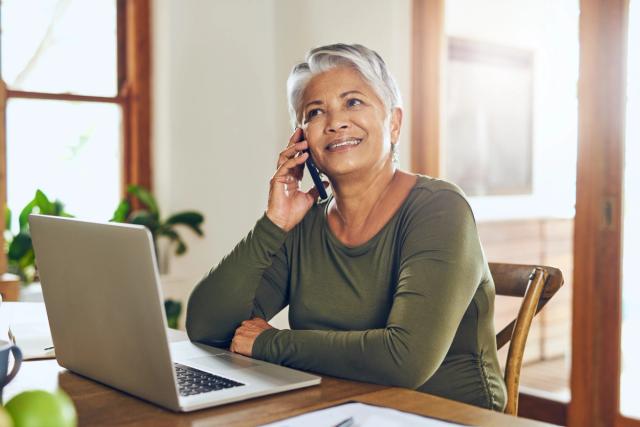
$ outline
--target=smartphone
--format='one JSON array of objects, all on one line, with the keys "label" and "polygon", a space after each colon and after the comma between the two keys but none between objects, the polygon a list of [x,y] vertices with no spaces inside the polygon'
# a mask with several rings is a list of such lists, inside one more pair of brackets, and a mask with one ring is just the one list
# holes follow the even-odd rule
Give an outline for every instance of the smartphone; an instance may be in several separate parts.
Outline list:
[{"label": "smartphone", "polygon": [[[315,164],[312,158],[310,150],[303,150],[310,155],[305,162],[319,195],[320,199],[323,200],[327,199],[328,197],[325,187],[320,177],[318,169]],[[302,131],[300,138],[298,142],[304,140],[304,131]]]}]

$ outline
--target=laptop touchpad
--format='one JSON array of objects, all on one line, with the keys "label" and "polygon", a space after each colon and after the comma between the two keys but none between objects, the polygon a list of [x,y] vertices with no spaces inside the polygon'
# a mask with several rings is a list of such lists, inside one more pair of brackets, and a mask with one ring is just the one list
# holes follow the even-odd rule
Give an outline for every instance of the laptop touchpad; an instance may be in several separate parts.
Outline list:
[{"label": "laptop touchpad", "polygon": [[221,365],[228,369],[243,369],[258,366],[261,364],[256,362],[228,354],[220,354],[220,355],[201,357],[189,359],[192,364],[212,368],[220,368]]}]

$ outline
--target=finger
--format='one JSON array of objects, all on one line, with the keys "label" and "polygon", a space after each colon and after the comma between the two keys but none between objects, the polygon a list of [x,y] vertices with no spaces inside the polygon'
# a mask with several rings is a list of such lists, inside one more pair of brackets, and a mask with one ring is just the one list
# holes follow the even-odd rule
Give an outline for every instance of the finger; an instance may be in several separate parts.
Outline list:
[{"label": "finger", "polygon": [[296,145],[291,146],[284,150],[280,153],[278,158],[277,167],[279,167],[285,162],[289,159],[293,157],[298,153],[308,148],[308,145],[306,141],[301,142],[294,144]]},{"label": "finger", "polygon": [[[292,174],[299,183],[303,178],[304,172],[304,164],[302,164],[296,168],[292,170]],[[310,155],[308,150],[307,153],[307,159],[308,159]],[[301,153],[297,155],[299,156],[298,157],[302,155],[302,153]],[[306,163],[306,158],[305,161]]]},{"label": "finger", "polygon": [[288,147],[293,145],[297,142],[299,141],[303,134],[303,130],[301,128],[297,127],[294,131],[289,140],[289,142]]},{"label": "finger", "polygon": [[[285,184],[284,183],[285,189],[288,192],[296,191],[301,189],[301,184],[299,180],[289,175],[288,177],[293,178]],[[253,323],[256,324],[258,323]]]},{"label": "finger", "polygon": [[270,181],[270,193],[276,190],[278,191],[291,192],[295,191],[300,188],[300,186],[292,175],[286,175],[284,176],[280,176],[278,177],[274,176]]},{"label": "finger", "polygon": [[265,320],[261,318],[257,317],[253,317],[255,318],[250,319],[250,325],[255,328],[260,328],[265,322]]},{"label": "finger", "polygon": [[296,153],[298,151],[303,150],[308,148],[308,143],[306,140],[303,140],[296,142],[292,145],[289,145],[283,150],[279,153],[280,156],[285,155],[286,157],[290,157]]},{"label": "finger", "polygon": [[253,331],[260,329],[260,326],[258,322],[252,321],[248,321],[248,322],[240,327],[236,330],[239,335],[245,335],[252,332]]},{"label": "finger", "polygon": [[243,328],[242,332],[245,334],[250,333],[253,331],[261,329],[260,328],[260,324],[259,326],[258,322],[251,322],[241,327]]},{"label": "finger", "polygon": [[236,329],[236,330],[237,333],[241,333],[245,331],[249,328],[252,328],[254,324],[253,323],[253,322],[249,320],[244,320],[246,321],[243,321],[240,327]]},{"label": "finger", "polygon": [[289,159],[281,165],[275,173],[274,178],[279,178],[278,182],[286,183],[287,180],[281,179],[288,175],[294,175],[295,169],[301,167],[309,156],[309,155],[306,151],[300,155],[296,157]]}]

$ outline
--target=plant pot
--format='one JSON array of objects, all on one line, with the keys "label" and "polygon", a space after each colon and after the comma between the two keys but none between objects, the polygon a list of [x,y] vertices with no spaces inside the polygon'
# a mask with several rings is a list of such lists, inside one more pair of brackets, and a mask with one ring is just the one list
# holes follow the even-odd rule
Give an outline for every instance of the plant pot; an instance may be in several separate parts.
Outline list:
[{"label": "plant pot", "polygon": [[0,275],[0,292],[3,301],[18,301],[20,294],[20,280],[18,276],[8,273]]}]

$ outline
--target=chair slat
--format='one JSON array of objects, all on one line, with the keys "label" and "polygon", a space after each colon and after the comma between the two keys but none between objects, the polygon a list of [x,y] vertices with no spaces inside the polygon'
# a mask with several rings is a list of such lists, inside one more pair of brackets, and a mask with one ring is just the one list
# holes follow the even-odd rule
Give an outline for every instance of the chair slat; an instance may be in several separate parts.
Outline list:
[{"label": "chair slat", "polygon": [[562,285],[564,281],[561,271],[554,267],[518,264],[488,263],[494,280],[497,295],[517,297],[524,297],[517,317],[499,332],[496,336],[497,348],[503,347],[506,343],[511,342],[505,370],[505,382],[507,386],[507,405],[504,412],[517,416],[519,379],[524,350],[533,317],[541,310]]}]

